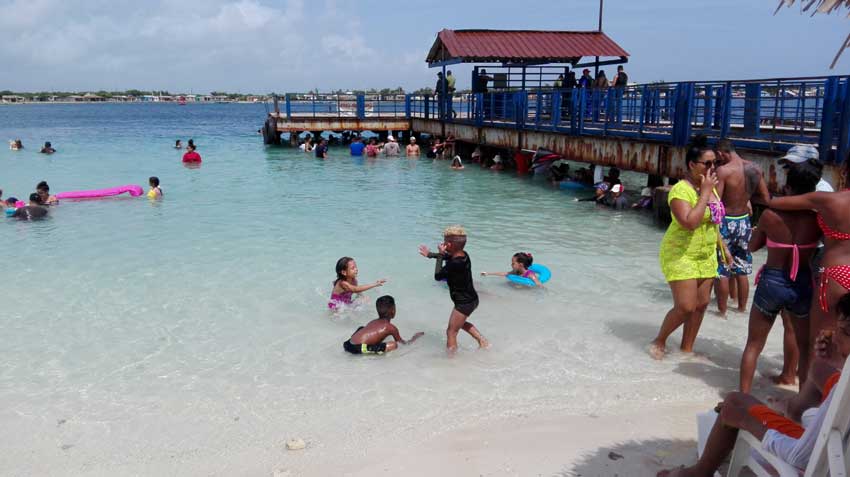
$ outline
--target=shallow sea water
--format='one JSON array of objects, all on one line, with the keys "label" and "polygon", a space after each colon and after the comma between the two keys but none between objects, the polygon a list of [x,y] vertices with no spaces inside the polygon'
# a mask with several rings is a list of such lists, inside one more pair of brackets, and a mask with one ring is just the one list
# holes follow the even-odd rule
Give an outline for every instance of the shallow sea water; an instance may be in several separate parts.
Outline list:
[{"label": "shallow sea water", "polygon": [[[256,133],[265,115],[264,105],[30,105],[0,107],[0,139],[22,138],[27,150],[15,152],[0,147],[0,184],[6,196],[26,197],[40,179],[49,181],[53,192],[146,183],[149,175],[158,175],[166,197],[160,202],[135,197],[61,203],[45,222],[0,222],[0,241],[6,245],[0,348],[0,475],[269,475],[277,467],[310,474],[317,461],[360,459],[388,446],[411,445],[450,430],[505,416],[558,414],[605,414],[681,402],[712,401],[736,383],[738,363],[746,336],[746,316],[733,314],[727,323],[707,314],[697,345],[701,357],[653,362],[645,352],[672,300],[656,261],[662,231],[646,214],[613,211],[574,201],[575,192],[552,189],[540,181],[469,167],[460,173],[450,170],[447,161],[349,158],[346,148],[331,149],[331,158],[323,162],[286,148],[266,148]],[[445,286],[432,280],[433,262],[416,254],[419,243],[435,247],[445,226],[457,223],[467,226],[474,271],[506,271],[514,251],[529,251],[554,274],[544,290],[515,289],[499,278],[475,278],[482,304],[471,319],[494,345],[482,352],[464,335],[457,358],[446,358],[444,332],[451,306]],[[373,300],[386,292],[397,298],[397,324],[405,338],[424,330],[421,341],[383,357],[352,357],[340,346],[358,326],[374,317]],[[361,284],[386,277],[386,286],[367,292],[370,303],[333,318],[326,309],[336,260],[345,254],[357,259]],[[199,169],[184,168],[172,144],[193,137],[205,162]],[[779,334],[774,331],[761,364],[766,372],[781,366]],[[281,443],[295,436],[309,441],[306,455],[287,453]],[[45,139],[60,151],[49,158],[36,152]],[[640,175],[625,175],[630,190],[641,188]]]}]

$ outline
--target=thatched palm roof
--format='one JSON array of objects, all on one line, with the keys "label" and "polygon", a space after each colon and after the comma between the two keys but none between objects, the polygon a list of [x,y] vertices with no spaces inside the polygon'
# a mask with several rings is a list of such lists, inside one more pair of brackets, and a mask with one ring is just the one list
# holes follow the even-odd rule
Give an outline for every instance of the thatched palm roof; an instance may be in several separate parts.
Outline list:
[{"label": "thatched palm roof", "polygon": [[[812,16],[817,13],[830,14],[839,11],[843,7],[848,10],[848,16],[850,19],[850,0],[800,0],[801,12],[805,12],[812,11]],[[850,47],[850,35],[849,33],[839,50],[835,56],[830,68],[833,69],[844,50]],[[774,15],[784,6],[792,7],[796,0],[780,0]],[[817,7],[812,9],[813,5]]]}]

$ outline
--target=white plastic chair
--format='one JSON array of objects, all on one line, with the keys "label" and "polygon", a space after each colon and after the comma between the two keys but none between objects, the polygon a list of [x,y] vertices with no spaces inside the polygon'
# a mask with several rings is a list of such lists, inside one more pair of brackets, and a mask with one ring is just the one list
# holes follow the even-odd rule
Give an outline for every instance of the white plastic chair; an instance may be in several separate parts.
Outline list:
[{"label": "white plastic chair", "polygon": [[[833,391],[833,396],[804,475],[808,477],[847,477],[850,472],[850,451],[845,440],[850,430],[850,394],[848,390],[850,379],[850,357],[848,357],[844,368],[848,372],[843,372],[839,381]],[[728,477],[739,477],[744,467],[748,468],[760,477],[800,477],[802,471],[788,464],[775,455],[762,448],[761,441],[748,432],[741,430],[738,435],[728,471]],[[765,460],[771,466],[764,466]]]}]

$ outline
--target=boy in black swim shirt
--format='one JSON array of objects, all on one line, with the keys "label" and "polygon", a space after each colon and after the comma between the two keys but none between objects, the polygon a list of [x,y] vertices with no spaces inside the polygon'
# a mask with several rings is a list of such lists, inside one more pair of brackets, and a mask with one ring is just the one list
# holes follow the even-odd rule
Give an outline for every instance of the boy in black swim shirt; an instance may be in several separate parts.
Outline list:
[{"label": "boy in black swim shirt", "polygon": [[[395,317],[396,309],[393,296],[386,295],[376,299],[376,306],[379,317],[366,325],[358,328],[348,341],[343,343],[344,350],[352,354],[381,354],[397,349],[398,343],[405,344],[412,343],[425,333],[419,331],[409,340],[401,339],[399,329],[389,322]],[[390,335],[395,341],[387,343],[382,342]]]},{"label": "boy in black swim shirt", "polygon": [[435,280],[446,280],[450,290],[450,296],[454,304],[454,308],[451,312],[447,329],[447,349],[450,354],[454,354],[457,349],[457,334],[462,329],[471,335],[478,343],[480,348],[489,347],[489,343],[472,323],[466,321],[480,303],[472,281],[471,260],[469,256],[464,250],[467,238],[465,230],[459,226],[447,227],[444,233],[444,242],[438,245],[439,254],[432,253],[425,245],[420,246],[420,254],[428,258],[437,258]]}]

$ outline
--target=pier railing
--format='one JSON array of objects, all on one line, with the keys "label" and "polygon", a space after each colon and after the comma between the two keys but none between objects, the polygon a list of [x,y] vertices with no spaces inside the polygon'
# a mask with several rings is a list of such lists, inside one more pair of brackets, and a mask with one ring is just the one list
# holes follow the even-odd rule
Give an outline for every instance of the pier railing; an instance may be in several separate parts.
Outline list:
[{"label": "pier railing", "polygon": [[289,118],[319,117],[324,118],[334,117],[339,118],[357,118],[362,119],[371,117],[390,118],[405,118],[409,117],[405,108],[406,95],[400,94],[395,95],[345,94],[335,94],[308,93],[304,94],[285,94],[281,114]]},{"label": "pier railing", "polygon": [[286,117],[424,118],[467,125],[558,132],[576,135],[608,136],[659,141],[683,147],[694,134],[703,134],[712,139],[729,138],[738,146],[754,149],[781,151],[800,143],[817,145],[824,160],[842,162],[850,152],[850,76],[823,77],[766,79],[759,80],[656,83],[604,89],[563,89],[543,88],[482,93],[458,93],[450,95],[355,95],[287,94],[285,104]]}]

